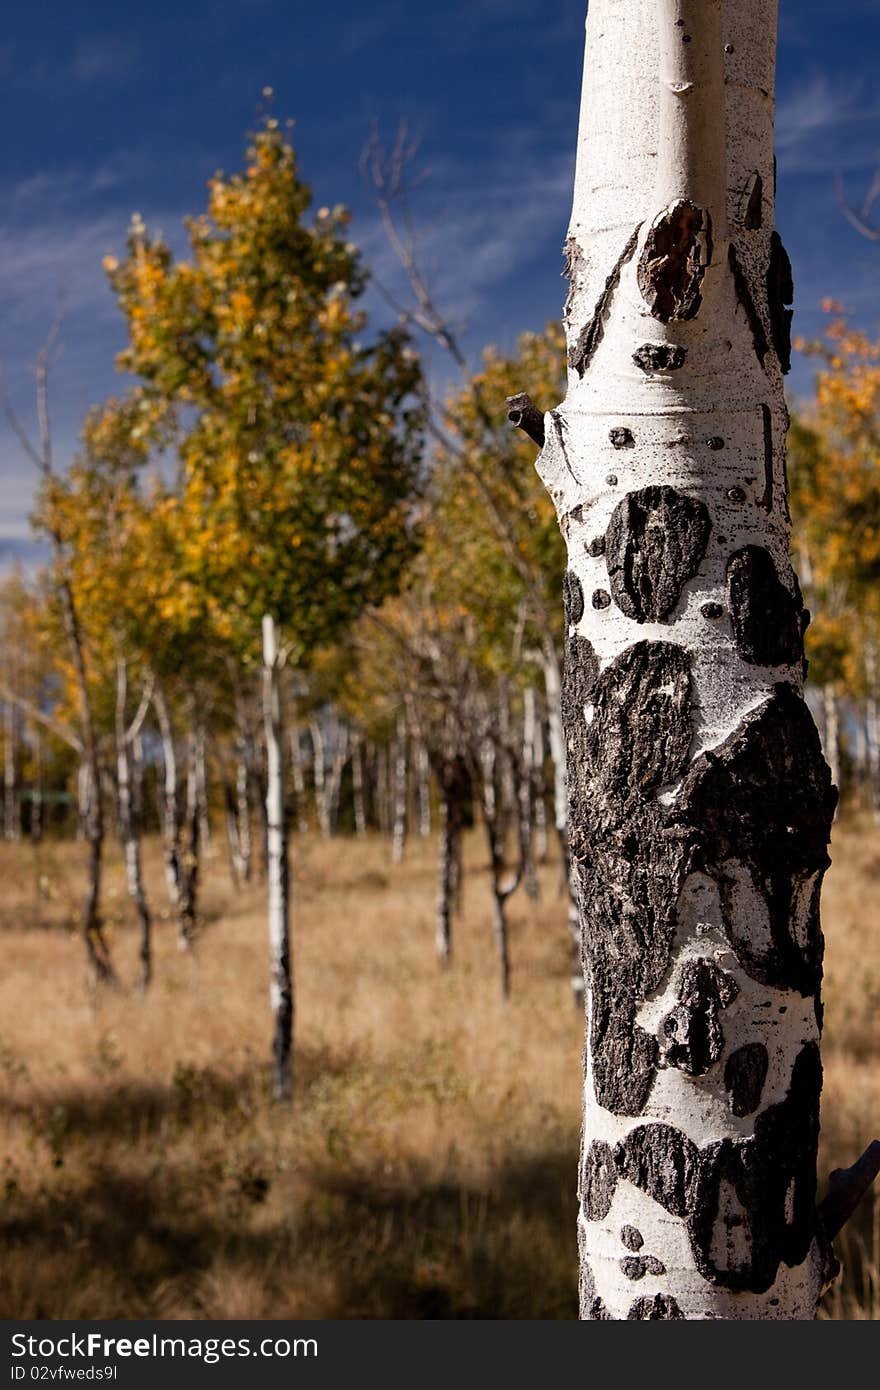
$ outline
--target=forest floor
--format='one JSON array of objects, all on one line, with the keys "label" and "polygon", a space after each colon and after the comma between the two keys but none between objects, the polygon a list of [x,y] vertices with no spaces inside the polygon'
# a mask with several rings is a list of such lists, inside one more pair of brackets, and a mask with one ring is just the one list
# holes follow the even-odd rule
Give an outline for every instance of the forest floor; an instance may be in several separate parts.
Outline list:
[{"label": "forest floor", "polygon": [[[147,995],[88,987],[71,904],[80,901],[84,849],[76,844],[0,845],[2,980],[0,984],[0,1107],[3,1204],[0,1213],[0,1316],[11,1318],[575,1318],[575,1185],[578,1156],[582,1024],[569,988],[569,950],[556,866],[542,868],[540,904],[520,894],[511,901],[512,999],[499,998],[482,841],[469,837],[463,918],[456,922],[454,966],[441,973],[433,956],[435,841],[410,840],[403,865],[391,867],[387,842],[295,838],[296,1101],[292,1110],[274,1107],[267,1098],[269,1029],[263,887],[233,890],[221,851],[205,867],[202,935],[190,957],[178,953],[166,906],[159,846],[147,845],[147,882],[157,914],[155,981]],[[825,1066],[821,1171],[852,1162],[880,1127],[880,829],[852,816],[837,827],[825,898],[827,948]],[[823,1317],[880,1318],[880,1203],[866,1202],[843,1250],[845,1275],[822,1309]],[[107,875],[107,915],[114,958],[125,983],[136,978],[137,937],[115,848]]]}]

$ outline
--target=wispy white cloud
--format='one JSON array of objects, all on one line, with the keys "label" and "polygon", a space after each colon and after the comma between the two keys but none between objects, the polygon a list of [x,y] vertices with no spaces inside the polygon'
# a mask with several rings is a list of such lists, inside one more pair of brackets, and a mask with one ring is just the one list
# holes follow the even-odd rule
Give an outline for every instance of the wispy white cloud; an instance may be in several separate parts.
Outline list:
[{"label": "wispy white cloud", "polygon": [[834,85],[826,74],[819,73],[781,98],[777,109],[776,128],[777,149],[783,150],[789,149],[812,137],[818,131],[837,126],[852,116],[856,99],[852,83],[838,82]]},{"label": "wispy white cloud", "polygon": [[127,77],[135,67],[139,49],[137,41],[131,36],[102,35],[81,39],[75,47],[71,64],[71,73],[75,80],[81,83],[116,83]]},{"label": "wispy white cloud", "polygon": [[794,88],[781,94],[777,107],[776,144],[781,168],[788,172],[822,174],[834,169],[855,169],[874,162],[880,145],[880,104],[875,93],[866,93],[862,82],[840,78],[832,81],[826,74],[817,73]]}]

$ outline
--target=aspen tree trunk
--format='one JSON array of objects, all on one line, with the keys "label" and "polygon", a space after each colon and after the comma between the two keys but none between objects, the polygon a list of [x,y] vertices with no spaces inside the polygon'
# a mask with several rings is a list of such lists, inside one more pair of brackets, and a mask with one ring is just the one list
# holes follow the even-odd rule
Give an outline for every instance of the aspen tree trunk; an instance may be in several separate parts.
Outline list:
[{"label": "aspen tree trunk", "polygon": [[179,805],[178,801],[176,748],[169,707],[163,690],[157,685],[153,699],[159,726],[163,760],[163,777],[161,810],[166,887],[170,905],[176,911],[179,905],[180,881]]},{"label": "aspen tree trunk", "polygon": [[518,869],[508,881],[504,883],[505,861],[504,854],[505,842],[502,798],[505,775],[504,765],[499,765],[498,750],[492,738],[486,736],[482,741],[480,751],[482,806],[483,820],[489,853],[492,894],[492,911],[493,931],[498,957],[502,998],[507,999],[510,994],[510,973],[509,934],[507,918],[507,901],[519,887],[524,869],[524,845],[521,837]]},{"label": "aspen tree trunk", "polygon": [[119,833],[122,842],[128,891],[136,910],[141,933],[139,953],[140,965],[139,988],[146,991],[152,976],[152,924],[143,883],[139,826],[133,804],[131,768],[131,755],[126,725],[126,704],[128,684],[126,662],[118,658],[116,666],[116,693],[115,726],[117,766],[117,794]]},{"label": "aspen tree trunk", "polygon": [[325,742],[319,721],[315,719],[310,722],[310,733],[313,750],[313,783],[317,817],[320,831],[324,838],[329,838],[331,833],[327,789],[325,754]]},{"label": "aspen tree trunk", "polygon": [[383,744],[376,749],[374,786],[377,820],[380,834],[385,835],[390,834],[392,821],[390,801],[389,755],[387,746]]},{"label": "aspen tree trunk", "polygon": [[455,842],[454,808],[447,793],[441,789],[440,804],[440,844],[439,851],[435,941],[438,960],[443,967],[450,965],[452,955],[452,920],[454,884]]},{"label": "aspen tree trunk", "polygon": [[100,895],[103,861],[104,831],[104,811],[101,793],[101,770],[97,735],[94,726],[82,636],[72,590],[66,576],[60,540],[52,534],[63,626],[68,641],[77,688],[82,734],[82,761],[80,769],[84,782],[81,799],[80,831],[88,846],[87,886],[82,917],[82,931],[90,973],[97,982],[116,984],[116,974],[104,935],[100,909]]},{"label": "aspen tree trunk", "polygon": [[240,888],[243,880],[243,868],[238,833],[236,810],[236,799],[234,790],[227,781],[225,785],[225,822],[229,870],[232,886],[236,889]]},{"label": "aspen tree trunk", "polygon": [[33,795],[31,804],[30,837],[33,843],[37,844],[42,841],[44,828],[43,821],[44,812],[43,795],[43,743],[38,731],[34,733],[34,760],[35,766]]},{"label": "aspen tree trunk", "polygon": [[343,775],[349,756],[349,734],[347,728],[337,725],[334,752],[325,790],[328,833],[331,837],[336,833]]},{"label": "aspen tree trunk", "polygon": [[270,957],[270,1001],[274,1022],[272,1084],[275,1101],[290,1101],[293,1093],[292,1041],[294,1009],[289,924],[289,871],[285,813],[284,746],[280,691],[281,658],[278,648],[275,624],[271,616],[265,615],[262,626],[263,648],[263,708],[267,761],[266,813],[268,829],[267,856],[269,945]]},{"label": "aspen tree trunk", "polygon": [[211,837],[206,738],[204,726],[199,722],[196,729],[195,762],[196,790],[198,801],[199,833],[199,841],[204,853],[211,858]]},{"label": "aspen tree trunk", "polygon": [[555,650],[549,644],[543,653],[543,672],[548,715],[548,727],[550,755],[553,772],[553,797],[554,823],[566,863],[568,856],[567,839],[568,817],[568,799],[566,769],[566,748],[563,728],[561,698],[562,678]]},{"label": "aspen tree trunk", "polygon": [[[11,700],[5,700],[4,705],[4,839],[9,842],[20,840],[21,832],[20,808],[18,798],[16,755],[18,732],[18,711]],[[7,682],[12,685],[12,672],[8,669]]]},{"label": "aspen tree trunk", "polygon": [[858,700],[853,703],[854,727],[854,764],[855,776],[858,787],[859,798],[861,799],[868,776],[868,747],[866,723],[866,713],[862,702]]},{"label": "aspen tree trunk", "polygon": [[439,963],[444,966],[450,963],[452,955],[452,920],[455,912],[460,911],[462,887],[462,853],[461,846],[465,807],[471,792],[471,779],[468,765],[464,757],[448,750],[437,757],[435,764],[439,791],[440,811],[440,835],[436,913],[436,947]]},{"label": "aspen tree trunk", "polygon": [[366,837],[367,827],[364,792],[364,777],[363,740],[359,737],[355,740],[352,752],[352,776],[354,821],[356,835],[360,838]]},{"label": "aspen tree trunk", "polygon": [[426,839],[431,833],[430,765],[427,750],[420,740],[415,747],[414,763],[416,779],[419,836]]},{"label": "aspen tree trunk", "polygon": [[832,784],[839,789],[841,784],[841,759],[839,707],[837,694],[832,683],[826,683],[822,690],[824,735],[823,744],[823,752],[829,767]]},{"label": "aspen tree trunk", "polygon": [[396,864],[401,862],[405,851],[407,827],[407,734],[405,722],[401,717],[398,721],[392,753],[392,789],[393,811],[392,842],[392,862]]},{"label": "aspen tree trunk", "polygon": [[190,721],[187,743],[184,826],[186,838],[182,838],[178,827],[178,942],[180,950],[187,951],[193,947],[197,931],[198,911],[197,907],[201,851],[202,805],[199,781],[198,755],[199,734],[193,724],[194,702],[189,700],[188,716]]},{"label": "aspen tree trunk", "polygon": [[240,749],[236,761],[235,808],[236,834],[241,876],[245,882],[250,880],[252,868],[252,847],[249,787],[250,781],[249,769],[246,753]]},{"label": "aspen tree trunk", "polygon": [[569,843],[569,807],[566,747],[562,714],[562,680],[555,650],[548,642],[543,651],[543,666],[548,715],[548,737],[553,775],[554,824],[560,849],[562,886],[567,905],[567,923],[570,946],[571,968],[570,979],[573,1001],[580,1008],[584,995],[580,915],[577,892],[576,876],[572,862]]},{"label": "aspen tree trunk", "polygon": [[866,718],[865,722],[867,746],[867,756],[871,803],[876,821],[880,823],[880,702],[876,695],[878,672],[877,652],[872,642],[866,646],[865,658],[866,672],[869,694],[866,704]]},{"label": "aspen tree trunk", "polygon": [[302,750],[299,725],[295,725],[291,731],[289,738],[291,758],[291,768],[296,810],[296,827],[299,834],[306,834],[308,830],[308,820],[306,810],[305,782]]},{"label": "aspen tree trunk", "polygon": [[538,862],[545,863],[548,851],[547,818],[545,772],[545,753],[543,721],[537,711],[535,691],[532,687],[527,687],[525,694],[526,708],[526,724],[531,733],[531,741],[528,756],[532,774],[533,794],[534,851]]},{"label": "aspen tree trunk", "polygon": [[570,798],[570,842],[578,883],[588,984],[583,1156],[580,1178],[581,1311],[585,1319],[812,1319],[829,1265],[827,1242],[815,1209],[821,1032],[819,896],[835,795],[802,689],[804,612],[789,556],[783,374],[789,359],[790,267],[774,225],[773,108],[776,2],[768,0],[591,0],[573,217],[567,251],[571,289],[566,311],[570,373],[566,402],[546,416],[539,470],[555,501],[570,559],[565,583],[567,638],[563,702]]}]

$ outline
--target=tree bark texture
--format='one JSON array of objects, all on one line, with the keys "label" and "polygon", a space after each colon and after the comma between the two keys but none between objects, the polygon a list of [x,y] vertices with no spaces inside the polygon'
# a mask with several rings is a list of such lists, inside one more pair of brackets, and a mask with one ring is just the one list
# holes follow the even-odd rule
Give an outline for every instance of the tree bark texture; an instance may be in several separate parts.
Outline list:
[{"label": "tree bark texture", "polygon": [[[4,839],[11,842],[21,839],[21,820],[18,796],[17,751],[19,736],[19,713],[13,702],[8,699],[4,703]],[[7,682],[11,689],[14,684],[14,675],[11,661],[7,659]]]},{"label": "tree bark texture", "polygon": [[270,962],[270,1001],[273,1018],[273,1049],[272,1088],[275,1101],[290,1101],[293,1093],[293,1068],[292,1045],[294,1008],[289,923],[289,873],[286,823],[283,728],[280,692],[280,674],[281,662],[274,620],[268,615],[263,618],[263,708],[267,761],[267,792],[266,796],[267,846],[268,916]]},{"label": "tree bark texture", "polygon": [[408,789],[407,732],[405,720],[401,717],[398,721],[391,754],[393,783],[392,793],[393,799],[392,862],[396,864],[401,862],[404,856],[407,833]]},{"label": "tree bark texture", "polygon": [[829,767],[832,783],[839,789],[841,785],[841,737],[839,701],[833,683],[827,683],[823,686],[822,695],[824,736],[823,741],[823,752]]},{"label": "tree bark texture", "polygon": [[117,768],[117,797],[119,834],[123,848],[128,892],[134,905],[140,929],[140,959],[139,989],[146,990],[151,982],[152,972],[152,922],[144,887],[141,857],[140,827],[133,801],[131,744],[126,725],[126,706],[128,683],[126,662],[119,657],[116,664],[116,692],[115,729]]},{"label": "tree bark texture", "polygon": [[364,779],[363,739],[359,735],[354,738],[351,757],[352,763],[352,780],[353,810],[355,831],[358,838],[364,838],[367,833],[367,826]]},{"label": "tree bark texture", "polygon": [[436,758],[435,767],[439,789],[440,819],[440,833],[436,914],[436,948],[439,963],[445,967],[451,962],[453,948],[452,921],[461,893],[462,853],[461,845],[466,806],[472,796],[472,780],[466,759],[461,754],[444,754]]},{"label": "tree bark texture", "polygon": [[776,0],[591,0],[569,263],[569,389],[562,407],[547,414],[539,470],[556,504],[569,555],[565,584],[567,632],[563,706],[570,802],[569,837],[579,900],[587,990],[583,1147],[580,1186],[581,1313],[587,1320],[811,1319],[829,1268],[828,1246],[816,1214],[816,1153],[819,1123],[822,943],[819,898],[835,796],[815,726],[802,697],[805,614],[789,555],[783,378],[790,352],[791,269],[774,224],[773,104]]}]

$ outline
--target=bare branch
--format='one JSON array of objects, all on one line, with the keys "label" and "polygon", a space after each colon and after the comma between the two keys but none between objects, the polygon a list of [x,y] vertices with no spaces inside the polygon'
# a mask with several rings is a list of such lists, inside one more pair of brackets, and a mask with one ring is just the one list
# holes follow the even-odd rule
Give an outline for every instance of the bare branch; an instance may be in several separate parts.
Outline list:
[{"label": "bare branch", "polygon": [[842,175],[838,173],[835,180],[835,189],[838,203],[844,216],[859,233],[870,241],[880,242],[880,226],[874,225],[870,219],[875,204],[880,196],[880,170],[878,170],[871,183],[860,211],[855,210],[846,199]]},{"label": "bare branch", "polygon": [[25,455],[47,479],[52,473],[52,456],[48,390],[50,369],[55,360],[55,353],[60,335],[63,317],[60,307],[38,354],[36,369],[36,389],[39,444],[33,442],[13,406],[6,385],[0,379],[0,390],[5,418],[20,444]]},{"label": "bare branch", "polygon": [[507,398],[508,420],[516,428],[522,429],[539,448],[543,448],[545,440],[544,416],[527,393],[518,393]]},{"label": "bare branch", "polygon": [[20,709],[28,718],[44,727],[79,754],[83,753],[83,744],[77,735],[66,725],[41,711],[32,701],[14,691],[5,684],[0,684],[0,698]]},{"label": "bare branch", "polygon": [[145,682],[140,703],[136,713],[124,736],[125,743],[129,745],[133,743],[139,735],[153,699],[154,679],[150,674]]},{"label": "bare branch", "polygon": [[833,1240],[852,1216],[880,1172],[880,1140],[874,1140],[860,1158],[850,1168],[834,1170],[830,1175],[828,1193],[817,1209],[825,1233],[829,1240]]},{"label": "bare branch", "polygon": [[[383,148],[378,130],[375,126],[361,159],[361,172],[372,184],[384,230],[405,274],[415,303],[407,312],[407,317],[448,352],[466,377],[470,375],[467,360],[455,334],[434,301],[416,255],[414,232],[407,198],[409,190],[405,175],[418,151],[418,141],[409,141],[407,127],[402,122],[392,150],[388,154]],[[396,207],[400,209],[399,220],[395,211]]]}]

